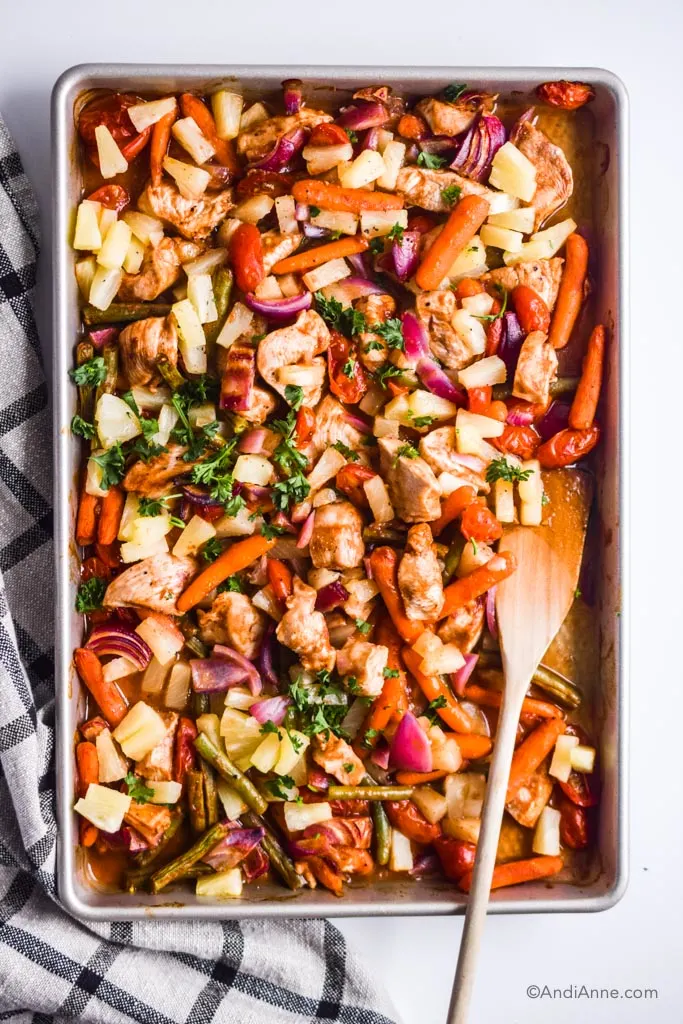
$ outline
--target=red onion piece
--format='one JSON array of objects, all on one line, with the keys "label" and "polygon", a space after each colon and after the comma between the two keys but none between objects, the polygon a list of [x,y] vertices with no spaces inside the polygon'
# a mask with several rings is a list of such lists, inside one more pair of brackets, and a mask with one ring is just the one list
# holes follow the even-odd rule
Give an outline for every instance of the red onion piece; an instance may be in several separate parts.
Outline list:
[{"label": "red onion piece", "polygon": [[486,595],[485,603],[486,619],[487,627],[489,632],[494,639],[498,640],[498,631],[495,602],[497,588],[497,584],[489,589]]},{"label": "red onion piece", "polygon": [[277,689],[279,684],[278,677],[274,667],[275,646],[277,642],[275,635],[275,623],[270,620],[266,629],[257,659],[257,665],[260,676],[271,686]]},{"label": "red onion piece", "polygon": [[303,128],[298,127],[280,137],[272,150],[266,157],[252,165],[254,168],[271,171],[281,171],[304,145],[307,133]]},{"label": "red onion piece", "polygon": [[238,449],[241,453],[250,454],[260,454],[263,450],[263,445],[268,433],[265,428],[255,428],[245,432],[241,437],[238,445]]},{"label": "red onion piece", "polygon": [[506,365],[508,379],[513,379],[515,372],[520,350],[525,336],[515,312],[506,312],[503,317],[504,327],[498,351],[498,355]]},{"label": "red onion piece", "polygon": [[343,417],[345,422],[366,436],[372,433],[372,425],[356,414],[348,410],[346,410]]},{"label": "red onion piece", "polygon": [[302,230],[305,237],[312,239],[319,239],[328,237],[330,233],[329,229],[314,225],[307,221],[302,222]]},{"label": "red onion piece", "polygon": [[308,778],[307,787],[312,790],[318,792],[327,792],[330,782],[328,775],[322,768],[314,764],[308,770]]},{"label": "red onion piece", "polygon": [[529,408],[525,408],[522,406],[516,406],[509,410],[506,420],[507,423],[514,426],[529,426],[533,421],[533,411]]},{"label": "red onion piece", "polygon": [[334,581],[321,588],[317,593],[315,608],[318,611],[327,612],[342,605],[349,597],[349,593],[340,581]]},{"label": "red onion piece", "polygon": [[228,351],[221,379],[220,409],[236,412],[243,412],[248,410],[251,404],[256,370],[256,353],[254,349],[240,345],[233,345]]},{"label": "red onion piece", "polygon": [[303,103],[302,90],[302,84],[301,80],[295,79],[289,79],[282,82],[284,106],[286,115],[293,115],[299,112]]},{"label": "red onion piece", "polygon": [[373,282],[362,276],[351,276],[339,283],[344,287],[353,291],[355,298],[376,294],[386,294],[386,289],[375,282]]},{"label": "red onion piece", "polygon": [[337,124],[344,128],[359,131],[386,124],[389,119],[389,113],[385,106],[378,101],[366,101],[358,100],[355,104],[345,108],[337,119]]},{"label": "red onion piece", "polygon": [[379,142],[379,130],[377,126],[372,126],[367,132],[360,146],[360,151],[367,150],[365,149],[377,150]]},{"label": "red onion piece", "polygon": [[422,152],[426,152],[430,154],[441,155],[448,153],[453,153],[455,144],[453,137],[435,136],[419,140],[419,147]]},{"label": "red onion piece", "polygon": [[296,544],[297,548],[302,549],[306,547],[310,542],[313,531],[315,517],[315,513],[311,511],[301,528]]},{"label": "red onion piece", "polygon": [[130,826],[125,825],[115,833],[105,833],[107,845],[113,848],[121,849],[125,849],[132,853],[137,853],[149,849],[149,844],[139,832]]},{"label": "red onion piece", "polygon": [[88,339],[96,349],[102,349],[106,344],[110,344],[116,341],[121,330],[116,327],[106,327],[95,330],[88,331]]},{"label": "red onion piece", "polygon": [[201,507],[220,507],[223,503],[211,497],[208,493],[198,486],[191,484],[181,484],[182,490],[187,501],[194,505]]},{"label": "red onion piece", "polygon": [[368,815],[354,817],[334,817],[322,823],[309,826],[304,830],[304,839],[312,838],[322,835],[333,846],[339,845],[357,848],[370,840],[372,833],[372,821]]},{"label": "red onion piece", "polygon": [[415,716],[410,712],[406,712],[399,724],[391,744],[390,753],[390,763],[392,767],[408,771],[425,772],[431,771],[433,764],[431,747],[427,736],[420,726]]},{"label": "red onion piece", "polygon": [[296,527],[286,515],[283,511],[278,511],[272,518],[272,524],[280,528],[291,535],[297,535],[298,531]]},{"label": "red onion piece", "polygon": [[246,883],[250,883],[268,872],[270,868],[270,859],[260,846],[255,846],[241,864],[241,869],[244,875]]},{"label": "red onion piece", "polygon": [[195,659],[190,661],[193,688],[195,692],[204,693],[224,692],[233,686],[240,685],[246,682],[249,674],[240,666],[221,659],[208,658],[210,659]]},{"label": "red onion piece", "polygon": [[465,391],[456,386],[432,358],[421,358],[416,367],[416,373],[420,380],[428,390],[439,397],[446,399],[460,406],[466,404],[467,398]]},{"label": "red onion piece", "polygon": [[424,851],[416,856],[413,866],[408,873],[412,876],[420,876],[434,873],[439,870],[440,864],[438,856],[434,852]]},{"label": "red onion piece", "polygon": [[492,115],[482,115],[469,130],[450,166],[464,176],[477,181],[482,181],[488,174],[492,160],[499,148],[504,144],[506,136],[504,126],[498,118]]},{"label": "red onion piece", "polygon": [[253,293],[246,294],[244,300],[246,305],[252,310],[262,315],[268,320],[281,321],[289,319],[300,312],[309,308],[312,303],[312,293],[306,292],[299,295],[278,299],[261,300],[256,298]]},{"label": "red onion piece", "polygon": [[216,644],[213,649],[213,658],[227,661],[227,662],[244,670],[247,674],[247,681],[252,694],[256,696],[262,691],[262,682],[259,674],[252,662],[228,646]]},{"label": "red onion piece", "polygon": [[366,263],[365,253],[357,253],[346,257],[347,261],[352,265],[357,275],[364,279],[369,279],[369,272]]},{"label": "red onion piece", "polygon": [[241,493],[247,502],[257,503],[271,497],[272,490],[269,486],[252,484],[240,484],[233,487],[233,495],[235,492],[235,487],[238,487],[238,493]]},{"label": "red onion piece", "polygon": [[92,631],[85,647],[95,652],[98,656],[109,655],[121,656],[132,662],[139,670],[145,669],[152,658],[152,651],[144,640],[136,632],[125,625],[110,622],[95,627]]},{"label": "red onion piece", "polygon": [[464,654],[465,664],[456,672],[451,674],[451,678],[454,690],[457,695],[463,697],[465,686],[473,672],[479,658],[476,654]]},{"label": "red onion piece", "polygon": [[258,702],[252,705],[249,710],[251,715],[262,725],[269,721],[278,726],[282,725],[288,708],[292,702],[290,698],[282,695],[277,695]]},{"label": "red onion piece", "polygon": [[547,411],[537,426],[537,430],[544,442],[548,440],[558,432],[564,429],[568,426],[568,422],[569,412],[571,407],[570,403],[559,400],[555,400],[550,405]]},{"label": "red onion piece", "polygon": [[218,871],[226,870],[239,864],[262,840],[266,835],[264,827],[249,829],[238,828],[232,830],[206,854],[202,857],[202,861]]},{"label": "red onion piece", "polygon": [[391,749],[386,740],[382,737],[377,744],[372,753],[370,758],[373,763],[385,771],[389,769],[390,757]]},{"label": "red onion piece", "polygon": [[406,281],[415,273],[419,260],[420,233],[413,231],[404,231],[401,241],[393,241],[391,252],[396,275],[400,281]]},{"label": "red onion piece", "polygon": [[316,856],[329,857],[331,854],[331,845],[328,837],[324,835],[321,828],[317,828],[315,834],[305,838],[299,838],[290,840],[287,844],[288,851],[291,857],[295,859],[305,859],[309,857]]},{"label": "red onion piece", "polygon": [[412,312],[406,312],[401,316],[402,328],[405,344],[405,354],[410,361],[417,361],[430,355],[428,332],[425,326]]},{"label": "red onion piece", "polygon": [[308,204],[300,203],[296,203],[295,210],[295,218],[300,221],[307,221],[310,216],[310,207]]}]

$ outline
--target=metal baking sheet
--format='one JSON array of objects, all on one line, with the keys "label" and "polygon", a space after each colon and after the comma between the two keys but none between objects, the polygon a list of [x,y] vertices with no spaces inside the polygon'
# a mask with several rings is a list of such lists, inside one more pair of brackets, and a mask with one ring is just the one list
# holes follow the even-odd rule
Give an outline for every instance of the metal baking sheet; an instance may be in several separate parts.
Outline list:
[{"label": "metal baking sheet", "polygon": [[278,93],[284,78],[303,78],[309,95],[338,102],[360,86],[384,83],[411,94],[430,94],[453,80],[534,104],[533,90],[539,82],[563,78],[593,83],[597,95],[589,109],[594,122],[594,146],[602,161],[593,183],[595,237],[590,242],[597,253],[596,314],[611,329],[601,456],[597,476],[600,519],[600,571],[595,611],[599,615],[600,637],[594,723],[600,750],[602,793],[597,851],[589,883],[543,882],[497,891],[491,898],[491,913],[595,911],[610,908],[623,895],[627,880],[626,763],[627,684],[623,642],[627,627],[623,595],[627,578],[622,539],[627,536],[624,497],[628,492],[626,477],[628,295],[627,266],[627,97],[622,81],[606,70],[578,68],[553,68],[241,66],[95,64],[77,66],[65,72],[55,85],[52,101],[52,139],[54,190],[54,279],[56,490],[56,686],[58,725],[59,896],[76,916],[100,920],[147,918],[215,918],[418,915],[463,913],[466,898],[445,880],[392,880],[349,886],[344,900],[319,889],[292,894],[275,883],[251,890],[245,898],[222,903],[202,901],[189,892],[155,896],[101,892],[86,878],[74,812],[74,737],[84,699],[72,663],[72,651],[81,641],[82,621],[73,608],[79,562],[73,539],[79,446],[68,430],[77,397],[67,375],[79,329],[78,302],[70,241],[81,188],[73,107],[88,91],[101,88],[161,94],[191,89],[211,92],[223,86],[240,89],[249,98]]}]

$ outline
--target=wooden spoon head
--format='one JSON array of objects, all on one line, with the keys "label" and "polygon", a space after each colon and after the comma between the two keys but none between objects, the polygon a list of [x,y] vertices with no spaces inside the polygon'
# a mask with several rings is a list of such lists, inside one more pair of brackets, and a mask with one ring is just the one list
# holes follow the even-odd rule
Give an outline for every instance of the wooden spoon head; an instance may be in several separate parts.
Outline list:
[{"label": "wooden spoon head", "polygon": [[593,496],[593,478],[584,471],[576,469],[558,469],[544,475],[544,485],[549,501],[547,518],[540,527],[514,526],[506,530],[499,546],[500,551],[512,551],[517,558],[517,570],[497,588],[496,605],[507,696],[512,697],[512,690],[520,697],[525,693],[532,675],[562,624],[574,600],[580,571],[589,512]]}]

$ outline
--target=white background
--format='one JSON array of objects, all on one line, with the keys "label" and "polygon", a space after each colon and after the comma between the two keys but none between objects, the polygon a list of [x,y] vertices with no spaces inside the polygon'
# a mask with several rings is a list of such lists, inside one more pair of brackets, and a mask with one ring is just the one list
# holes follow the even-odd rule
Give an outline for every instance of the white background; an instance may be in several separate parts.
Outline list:
[{"label": "white background", "polygon": [[[631,543],[631,867],[628,893],[617,907],[600,915],[500,917],[488,921],[472,1017],[473,1024],[572,1024],[579,1019],[586,1024],[678,1024],[683,1018],[681,891],[683,839],[680,776],[683,706],[680,665],[681,607],[680,507],[674,498],[681,493],[680,416],[683,363],[682,169],[683,155],[679,92],[683,78],[683,4],[678,0],[519,0],[513,4],[496,0],[467,4],[453,0],[418,0],[414,4],[355,0],[209,2],[126,0],[94,3],[77,0],[0,0],[0,108],[15,138],[39,197],[45,221],[50,217],[49,96],[53,82],[66,67],[86,61],[349,64],[602,66],[621,76],[631,96],[631,186],[632,248]],[[460,919],[366,919],[341,923],[341,928],[386,985],[405,1024],[440,1024],[444,1019],[462,926]],[[601,988],[650,987],[660,990],[657,1002],[529,1000],[524,993],[529,984],[578,985]],[[45,345],[50,348],[48,227],[45,223],[41,320]]]}]

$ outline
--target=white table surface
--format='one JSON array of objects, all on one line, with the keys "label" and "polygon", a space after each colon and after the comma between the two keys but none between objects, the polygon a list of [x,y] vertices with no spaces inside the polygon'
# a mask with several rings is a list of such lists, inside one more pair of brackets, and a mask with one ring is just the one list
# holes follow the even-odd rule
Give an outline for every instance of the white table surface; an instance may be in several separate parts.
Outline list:
[{"label": "white table surface", "polygon": [[[631,882],[622,903],[604,914],[500,917],[489,919],[472,1016],[472,1024],[573,1024],[579,1019],[589,1024],[678,1024],[683,1018],[683,971],[681,967],[681,853],[683,846],[680,775],[683,692],[677,643],[681,633],[679,507],[669,499],[681,495],[680,420],[683,343],[680,312],[683,290],[680,105],[673,107],[682,79],[683,6],[679,0],[574,0],[570,3],[547,0],[469,4],[431,0],[408,4],[353,0],[191,4],[177,0],[121,0],[103,5],[71,0],[0,0],[0,108],[17,142],[47,218],[50,203],[49,96],[53,81],[70,65],[92,61],[275,63],[602,66],[620,75],[631,96],[632,160],[632,500],[631,805]],[[460,919],[347,920],[339,926],[384,982],[405,1024],[440,1024],[444,1019],[462,925]],[[658,999],[529,999],[525,989],[531,985],[609,989],[657,988]],[[48,254],[43,261],[41,318],[46,349],[49,344]]]}]

